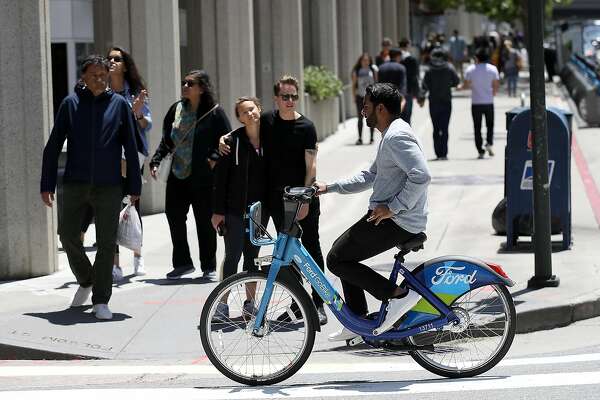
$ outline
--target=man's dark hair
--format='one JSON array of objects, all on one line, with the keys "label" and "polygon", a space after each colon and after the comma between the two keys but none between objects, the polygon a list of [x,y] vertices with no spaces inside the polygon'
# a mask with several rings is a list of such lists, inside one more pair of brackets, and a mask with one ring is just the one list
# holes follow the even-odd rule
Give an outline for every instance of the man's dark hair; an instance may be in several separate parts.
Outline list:
[{"label": "man's dark hair", "polygon": [[96,54],[92,54],[85,57],[81,64],[80,69],[82,74],[86,72],[87,68],[93,65],[98,65],[104,67],[109,72],[110,65],[107,59],[100,55]]},{"label": "man's dark hair", "polygon": [[402,51],[398,48],[391,48],[389,52],[389,54],[390,60],[394,60],[394,59],[402,54]]},{"label": "man's dark hair", "polygon": [[460,35],[459,34],[459,32],[456,28],[454,31],[453,29],[453,34],[456,36]]},{"label": "man's dark hair", "polygon": [[402,38],[398,43],[399,47],[402,48],[406,48],[410,46],[410,40],[407,38]]},{"label": "man's dark hair", "polygon": [[389,113],[395,117],[399,117],[401,113],[401,106],[403,97],[396,85],[389,83],[376,83],[369,85],[366,89],[366,94],[365,98],[368,98],[373,103],[374,107],[380,104],[384,106]]},{"label": "man's dark hair", "polygon": [[487,49],[483,47],[481,47],[477,49],[475,55],[476,59],[481,63],[485,63],[489,61],[490,58],[489,53]]},{"label": "man's dark hair", "polygon": [[285,84],[293,85],[296,89],[298,92],[299,90],[299,84],[298,80],[294,77],[290,75],[283,75],[274,85],[274,95],[278,97],[281,89],[281,86]]},{"label": "man's dark hair", "polygon": [[431,58],[435,58],[441,60],[447,60],[447,55],[443,48],[439,47],[437,47],[432,50],[431,55],[430,53]]}]

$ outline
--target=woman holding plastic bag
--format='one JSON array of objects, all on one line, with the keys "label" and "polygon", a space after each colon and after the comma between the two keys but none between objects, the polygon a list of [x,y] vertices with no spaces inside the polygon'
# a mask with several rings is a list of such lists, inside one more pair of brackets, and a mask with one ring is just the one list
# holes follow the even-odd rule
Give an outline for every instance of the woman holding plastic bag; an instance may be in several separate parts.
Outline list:
[{"label": "woman holding plastic bag", "polygon": [[[134,61],[130,54],[122,48],[114,46],[109,49],[107,56],[110,63],[110,88],[125,98],[129,104],[136,120],[138,129],[137,142],[141,171],[143,175],[143,166],[145,158],[148,154],[148,145],[147,134],[153,125],[148,100],[148,93]],[[142,252],[142,222],[138,199],[133,205],[124,200],[126,206],[121,213],[119,227],[119,233],[117,237],[117,244],[130,249],[134,254],[133,263],[135,276],[142,276],[146,274]],[[136,247],[131,247],[131,240],[121,237],[122,223],[127,223],[127,228],[139,227],[139,239],[135,242],[140,244]],[[114,258],[113,273],[113,282],[117,282],[123,279],[123,272],[120,265],[119,250],[117,245]],[[123,216],[129,216],[136,221],[123,220]],[[124,181],[125,179],[125,168],[121,168]]]}]

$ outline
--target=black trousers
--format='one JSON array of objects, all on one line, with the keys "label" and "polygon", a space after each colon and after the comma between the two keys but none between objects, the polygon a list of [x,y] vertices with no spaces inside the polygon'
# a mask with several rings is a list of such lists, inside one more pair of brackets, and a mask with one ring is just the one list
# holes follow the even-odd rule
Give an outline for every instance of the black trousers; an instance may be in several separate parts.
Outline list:
[{"label": "black trousers", "polygon": [[[355,103],[357,112],[358,122],[358,136],[359,140],[362,140],[363,121],[364,117],[363,118],[362,112],[364,101],[364,97],[360,96],[356,95],[358,96],[355,96]],[[374,128],[369,128],[370,130],[370,136],[371,142],[374,138]]]},{"label": "black trousers", "polygon": [[448,149],[448,129],[452,108],[451,102],[448,103],[444,102],[430,102],[429,107],[433,128],[433,132],[434,150],[437,157],[447,157]]},{"label": "black trousers", "polygon": [[377,226],[372,222],[366,222],[372,211],[370,211],[340,236],[334,243],[327,257],[327,263],[329,270],[341,279],[345,301],[349,308],[358,315],[365,315],[369,312],[364,291],[365,290],[379,300],[383,301],[392,297],[397,285],[362,263],[362,261],[390,249],[414,236],[415,235],[401,228],[390,219],[383,220]]},{"label": "black trousers", "polygon": [[[303,232],[301,242],[306,249],[313,258],[322,271],[325,271],[325,263],[320,244],[319,233],[320,203],[319,198],[313,198],[309,206],[309,211],[307,217],[299,222]],[[273,220],[275,227],[279,231],[283,223],[284,212],[283,207],[282,192],[270,193],[269,204],[269,212]],[[323,301],[314,288],[311,293],[314,304],[318,307],[323,305]]]},{"label": "black trousers", "polygon": [[409,94],[408,95],[404,95],[405,101],[405,106],[401,113],[400,117],[406,122],[407,122],[410,126],[413,107],[413,96]]},{"label": "black trousers", "polygon": [[[223,279],[237,273],[238,265],[240,258],[243,253],[243,270],[254,271],[258,270],[254,263],[254,259],[259,256],[260,247],[253,245],[250,241],[248,233],[246,229],[249,225],[242,215],[227,214],[225,216],[226,233],[224,237],[225,249],[225,256],[223,264]],[[268,216],[263,214],[260,222],[265,228],[268,223]]]},{"label": "black trousers", "polygon": [[487,134],[486,141],[488,145],[493,145],[494,115],[494,109],[493,104],[472,104],[472,114],[474,126],[475,143],[477,150],[480,154],[484,153],[482,136],[481,132],[482,118],[484,115],[486,120]]},{"label": "black trousers", "polygon": [[211,223],[212,211],[212,191],[210,186],[201,187],[194,184],[191,176],[182,180],[171,174],[167,182],[165,212],[168,220],[173,247],[172,262],[174,268],[193,264],[190,253],[187,237],[187,216],[190,206],[192,206],[195,218],[200,256],[200,266],[203,271],[216,271],[216,252],[217,246],[216,233]]}]

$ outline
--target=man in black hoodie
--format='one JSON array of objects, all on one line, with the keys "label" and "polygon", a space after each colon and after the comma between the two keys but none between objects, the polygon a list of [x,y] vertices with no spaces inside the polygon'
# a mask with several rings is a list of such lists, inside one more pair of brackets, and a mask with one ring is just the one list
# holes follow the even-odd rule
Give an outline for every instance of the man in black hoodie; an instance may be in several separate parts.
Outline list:
[{"label": "man in black hoodie", "polygon": [[[98,319],[113,319],[108,303],[112,293],[112,266],[123,191],[121,173],[121,156],[124,149],[127,167],[126,193],[130,196],[132,204],[138,199],[141,191],[141,181],[133,115],[125,99],[108,88],[109,63],[103,56],[91,55],[84,60],[81,66],[83,85],[77,87],[75,93],[65,98],[59,108],[51,134],[44,150],[40,190],[42,199],[47,206],[52,207],[57,179],[58,158],[67,139],[67,159],[63,182],[62,210],[59,222],[59,236],[79,286],[71,306],[83,306],[92,292],[93,311]],[[96,240],[98,249],[93,267],[84,251],[80,233],[83,216],[89,206],[93,207],[96,217]]]},{"label": "man in black hoodie", "polygon": [[446,55],[440,47],[432,51],[429,67],[424,76],[422,83],[422,92],[419,99],[419,106],[423,106],[425,96],[428,92],[430,114],[433,126],[433,132],[434,148],[437,160],[447,160],[448,146],[448,129],[452,108],[452,95],[451,88],[456,87],[459,83],[459,78],[453,66],[446,61],[447,59]]}]

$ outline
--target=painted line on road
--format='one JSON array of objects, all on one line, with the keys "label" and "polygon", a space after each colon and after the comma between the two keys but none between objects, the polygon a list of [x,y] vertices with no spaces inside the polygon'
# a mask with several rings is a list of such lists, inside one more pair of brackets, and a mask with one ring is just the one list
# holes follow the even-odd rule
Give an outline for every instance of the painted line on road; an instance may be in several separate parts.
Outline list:
[{"label": "painted line on road", "polygon": [[[81,360],[78,365],[28,366],[18,366],[4,365],[0,366],[0,377],[53,376],[99,376],[122,375],[217,375],[221,374],[211,364],[157,365],[81,365]],[[413,362],[405,363],[387,361],[367,363],[360,362],[354,363],[347,362],[341,363],[327,363],[307,362],[297,374],[361,373],[365,371],[374,372],[405,372],[423,370],[420,366]],[[498,366],[550,365],[571,363],[600,361],[600,353],[561,356],[508,359],[500,362]]]},{"label": "painted line on road", "polygon": [[16,391],[0,392],[4,398],[27,400],[31,399],[58,400],[92,400],[142,399],[146,400],[163,399],[168,400],[179,398],[192,400],[219,399],[233,400],[239,399],[310,398],[377,396],[394,397],[405,395],[474,391],[484,392],[510,389],[591,385],[600,384],[600,371],[588,372],[562,373],[489,377],[483,377],[466,380],[450,380],[421,382],[417,381],[407,381],[356,383],[328,383],[320,385],[300,386],[243,387],[227,388],[155,388],[133,389],[91,389]]},{"label": "painted line on road", "polygon": [[589,169],[587,162],[579,146],[575,135],[572,135],[572,152],[584,185],[586,193],[595,217],[598,227],[600,227],[600,192]]}]

